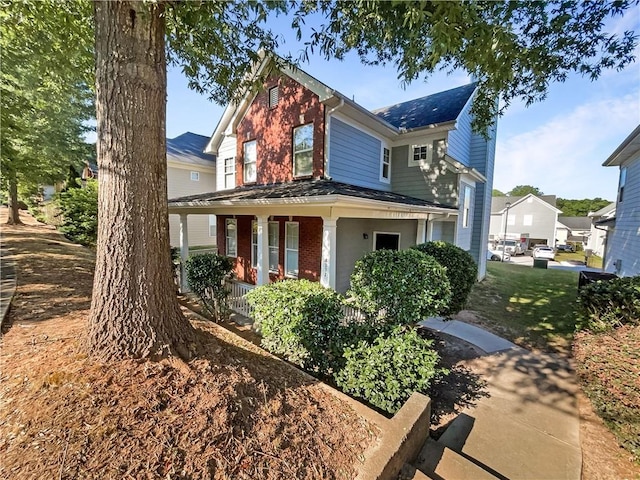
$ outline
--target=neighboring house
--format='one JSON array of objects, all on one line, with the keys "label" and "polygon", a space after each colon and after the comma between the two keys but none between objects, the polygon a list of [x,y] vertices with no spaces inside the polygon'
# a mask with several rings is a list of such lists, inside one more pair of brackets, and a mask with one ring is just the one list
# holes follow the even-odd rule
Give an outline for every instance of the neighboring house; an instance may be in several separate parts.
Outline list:
[{"label": "neighboring house", "polygon": [[616,206],[616,202],[613,202],[597,211],[588,213],[588,217],[591,219],[590,236],[589,243],[587,248],[591,250],[593,254],[603,258],[605,253],[605,249],[609,228],[606,224],[608,222],[613,218],[615,218]]},{"label": "neighboring house", "polygon": [[[488,133],[488,138],[472,133],[470,108],[476,85],[468,85],[372,112],[300,70],[284,68],[279,75],[271,75],[260,92],[247,95],[238,103],[227,107],[205,151],[217,155],[217,192],[171,199],[170,212],[179,214],[186,225],[195,212],[218,215],[218,251],[235,259],[235,273],[241,282],[260,285],[281,278],[306,278],[345,293],[355,262],[365,254],[381,248],[404,249],[428,240],[443,239],[463,247],[479,262],[479,278],[486,272],[486,255],[495,148],[495,126]],[[270,60],[267,56],[258,71],[266,67]]]},{"label": "neighboring house", "polygon": [[616,200],[615,216],[596,222],[596,225],[605,225],[611,228],[606,245],[604,260],[604,270],[622,276],[633,276],[640,275],[640,124],[620,145],[602,165],[607,166],[616,166],[620,169],[617,202]]},{"label": "neighboring house", "polygon": [[[209,137],[187,132],[172,139],[167,139],[167,186],[168,198],[210,192],[215,189],[216,173],[215,156],[202,152],[209,141]],[[209,215],[193,215],[188,226],[188,243],[189,247],[200,246],[216,247],[216,218],[214,214]],[[180,221],[178,215],[169,215],[170,239],[171,246],[180,247]]]},{"label": "neighboring house", "polygon": [[592,221],[588,216],[582,217],[575,217],[559,216],[556,237],[557,244],[574,243],[581,243],[583,249],[587,247],[590,238]]},{"label": "neighboring house", "polygon": [[536,196],[532,194],[524,196],[497,196],[492,198],[490,227],[489,228],[489,240],[495,243],[506,237],[506,239],[518,239],[529,248],[537,244],[545,244],[555,248],[556,242],[556,228],[558,220],[558,216],[561,212],[556,206],[556,197],[551,195]]}]

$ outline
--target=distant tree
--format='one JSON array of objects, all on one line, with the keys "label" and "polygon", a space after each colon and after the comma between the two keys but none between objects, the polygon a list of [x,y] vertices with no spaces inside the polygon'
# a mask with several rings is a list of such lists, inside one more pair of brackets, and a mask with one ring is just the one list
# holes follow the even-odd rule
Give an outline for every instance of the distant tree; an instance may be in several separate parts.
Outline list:
[{"label": "distant tree", "polygon": [[610,201],[597,197],[598,198],[591,199],[573,200],[569,199],[557,198],[556,205],[558,209],[562,210],[562,216],[574,216],[576,217],[589,215],[587,213],[597,211],[611,203]]},{"label": "distant tree", "polygon": [[525,196],[531,193],[532,195],[541,196],[545,194],[538,188],[533,186],[527,185],[520,185],[511,189],[508,193],[508,195],[513,196]]},{"label": "distant tree", "polygon": [[495,197],[501,197],[506,196],[506,194],[499,190],[494,188],[492,191],[492,196]]}]

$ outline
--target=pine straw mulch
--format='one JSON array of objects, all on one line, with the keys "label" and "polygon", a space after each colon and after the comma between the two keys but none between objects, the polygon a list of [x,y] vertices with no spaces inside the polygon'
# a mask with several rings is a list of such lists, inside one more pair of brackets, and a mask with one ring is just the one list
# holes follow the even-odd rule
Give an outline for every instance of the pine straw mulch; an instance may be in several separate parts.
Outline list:
[{"label": "pine straw mulch", "polygon": [[2,227],[3,240],[12,250],[18,273],[18,288],[1,348],[0,381],[0,478],[191,479],[242,479],[353,478],[367,446],[375,441],[376,429],[312,379],[268,355],[216,325],[192,318],[208,345],[206,354],[187,364],[177,359],[154,362],[130,360],[103,365],[88,358],[82,346],[90,299],[94,258],[90,250],[70,244],[55,232],[27,217],[31,225]]}]

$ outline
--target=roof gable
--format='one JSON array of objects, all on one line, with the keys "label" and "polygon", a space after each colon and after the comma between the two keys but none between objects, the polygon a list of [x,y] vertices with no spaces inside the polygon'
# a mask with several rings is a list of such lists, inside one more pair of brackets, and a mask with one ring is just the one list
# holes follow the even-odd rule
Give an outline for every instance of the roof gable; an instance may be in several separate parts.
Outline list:
[{"label": "roof gable", "polygon": [[550,209],[558,213],[562,211],[556,208],[556,195],[544,195],[539,197],[530,193],[530,194],[521,197],[517,196],[506,196],[492,197],[491,212],[493,214],[498,214],[503,212],[506,208],[506,204],[510,203],[510,209],[524,202],[529,198],[541,203]]},{"label": "roof gable", "polygon": [[179,162],[191,163],[210,166],[215,166],[216,156],[203,152],[210,138],[190,132],[186,132],[174,138],[166,140],[167,155],[167,159]]},{"label": "roof gable", "polygon": [[436,124],[440,124],[455,121],[471,98],[476,88],[476,82],[463,86],[379,109],[373,111],[377,116],[398,128],[409,130]]},{"label": "roof gable", "polygon": [[640,124],[634,130],[617,148],[602,165],[605,166],[616,166],[620,165],[634,156],[640,151]]},{"label": "roof gable", "polygon": [[616,202],[611,202],[610,204],[594,212],[589,212],[588,217],[597,217],[608,216],[612,214],[615,214],[616,206]]},{"label": "roof gable", "polygon": [[575,217],[559,216],[558,221],[560,222],[571,230],[589,230],[591,226],[591,219],[588,217]]}]

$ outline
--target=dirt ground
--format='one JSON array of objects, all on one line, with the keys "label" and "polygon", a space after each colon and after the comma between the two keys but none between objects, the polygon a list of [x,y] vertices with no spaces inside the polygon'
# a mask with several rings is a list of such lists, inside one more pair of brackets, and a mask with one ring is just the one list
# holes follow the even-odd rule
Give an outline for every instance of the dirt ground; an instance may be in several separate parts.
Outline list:
[{"label": "dirt ground", "polygon": [[[83,346],[85,324],[90,304],[94,257],[90,250],[71,244],[52,229],[23,216],[28,226],[2,226],[2,240],[11,250],[18,269],[18,288],[1,343],[0,364],[0,478],[25,479],[58,478],[134,479],[151,478],[176,479],[235,479],[354,478],[357,463],[378,432],[348,407],[308,377],[236,337],[215,324],[191,318],[207,340],[207,353],[188,364],[175,359],[155,362],[133,360],[103,364],[88,358]],[[0,223],[6,221],[6,209],[2,209]]]}]

